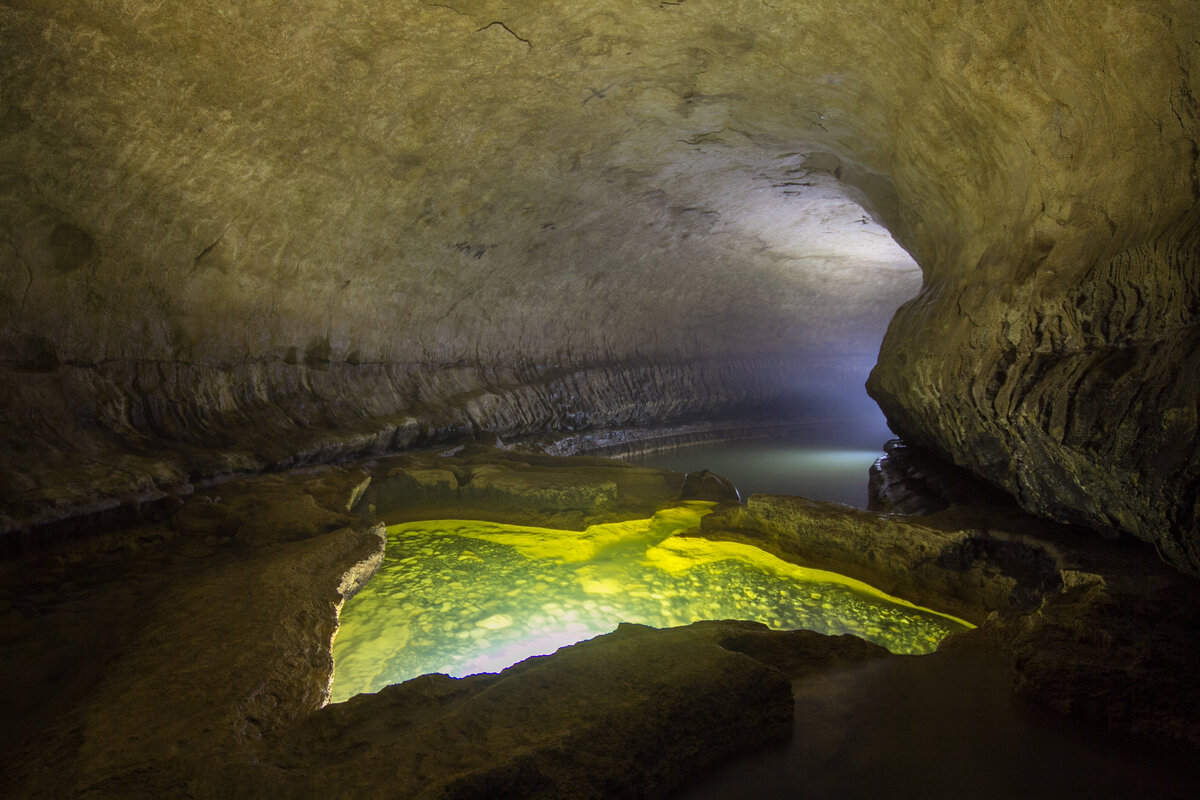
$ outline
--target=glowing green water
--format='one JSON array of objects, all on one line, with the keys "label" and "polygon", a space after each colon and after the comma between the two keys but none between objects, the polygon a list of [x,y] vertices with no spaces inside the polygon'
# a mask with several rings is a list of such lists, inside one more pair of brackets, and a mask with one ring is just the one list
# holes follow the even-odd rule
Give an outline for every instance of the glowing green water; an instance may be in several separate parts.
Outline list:
[{"label": "glowing green water", "polygon": [[672,535],[697,526],[711,504],[691,502],[648,519],[594,526],[583,532],[521,527],[474,521],[436,520],[390,527],[384,566],[344,608],[334,646],[335,672],[333,702],[435,671],[457,676],[502,669],[519,661],[613,630],[620,621],[670,627],[705,619],[750,619],[777,629],[809,629],[830,634],[852,633],[901,653],[930,653],[945,636],[970,626],[965,622],[902,601],[841,575],[792,565],[751,546]]}]

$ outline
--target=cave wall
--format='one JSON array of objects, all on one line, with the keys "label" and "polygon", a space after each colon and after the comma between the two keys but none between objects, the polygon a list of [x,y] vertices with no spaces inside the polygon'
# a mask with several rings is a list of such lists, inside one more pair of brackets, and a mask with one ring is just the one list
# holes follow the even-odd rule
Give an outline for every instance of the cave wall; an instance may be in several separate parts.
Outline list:
[{"label": "cave wall", "polygon": [[[1027,205],[984,223],[991,229],[961,243],[961,249],[924,261],[926,282],[920,295],[897,312],[868,385],[898,434],[930,446],[1011,492],[1025,507],[1048,516],[1108,531],[1124,531],[1156,544],[1161,556],[1186,572],[1200,575],[1200,434],[1200,355],[1198,245],[1197,117],[1195,68],[1200,64],[1200,32],[1196,10],[1169,4],[1159,9],[1103,7],[1080,17],[1040,14],[1051,25],[1027,28],[1022,51],[1027,96],[1008,92],[990,97],[1027,125],[1019,147],[1008,147],[1001,191]],[[1027,122],[1035,122],[1040,135],[1029,136]]]},{"label": "cave wall", "polygon": [[[871,387],[896,429],[996,481],[1042,512],[1156,537],[1176,564],[1189,564],[1180,535],[1195,537],[1196,409],[1191,335],[1196,286],[1189,212],[1197,201],[1194,82],[1200,16],[1190,2],[997,2],[914,0],[839,2],[420,2],[315,0],[296,13],[264,1],[197,3],[10,0],[0,4],[0,275],[0,386],[6,527],[181,488],[195,478],[372,452],[473,428],[515,431],[655,420],[789,398],[811,376],[873,351],[891,310],[919,287],[878,222],[920,263],[924,289],[893,321]],[[836,249],[857,228],[869,246]]]}]

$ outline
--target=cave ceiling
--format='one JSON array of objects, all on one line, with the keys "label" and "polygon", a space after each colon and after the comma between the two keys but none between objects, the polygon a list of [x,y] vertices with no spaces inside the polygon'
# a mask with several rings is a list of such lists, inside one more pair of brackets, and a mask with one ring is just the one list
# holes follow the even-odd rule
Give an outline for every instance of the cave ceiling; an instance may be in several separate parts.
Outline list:
[{"label": "cave ceiling", "polygon": [[[118,14],[88,2],[41,13],[8,11],[9,32],[36,36],[45,44],[10,67],[8,152],[22,167],[16,193],[27,205],[12,235],[24,273],[7,300],[18,329],[49,340],[61,361],[145,358],[215,361],[282,358],[291,349],[328,348],[328,358],[420,362],[648,356],[796,349],[873,354],[891,311],[920,287],[915,264],[855,201],[871,203],[839,177],[882,180],[836,154],[849,152],[864,84],[853,76],[858,48],[785,12],[743,3],[746,19],[724,20],[718,9],[666,4],[326,3],[286,16],[261,3],[200,3],[189,9],[128,2]],[[810,73],[817,42],[832,57],[796,91],[798,73]]]},{"label": "cave ceiling", "polygon": [[395,448],[414,440],[399,433],[644,422],[780,396],[813,359],[871,358],[897,305],[871,389],[897,430],[1012,491],[1029,509],[1158,541],[1169,559],[1198,571],[1195,205],[1200,24],[1193,2],[0,2],[0,336],[7,494],[38,507],[76,508],[84,484],[96,486],[100,466],[62,477],[72,457],[111,468],[103,474],[105,496],[148,496],[191,477]]}]

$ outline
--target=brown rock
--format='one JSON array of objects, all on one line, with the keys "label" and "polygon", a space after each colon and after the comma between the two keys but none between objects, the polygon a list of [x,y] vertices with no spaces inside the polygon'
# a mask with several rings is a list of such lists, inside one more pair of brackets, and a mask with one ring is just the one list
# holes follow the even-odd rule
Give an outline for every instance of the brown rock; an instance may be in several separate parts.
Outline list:
[{"label": "brown rock", "polygon": [[[769,633],[763,626],[740,623],[698,623],[692,626],[662,631],[631,625],[549,656],[532,658],[500,673],[456,680],[437,675],[426,676],[322,710],[281,742],[282,796],[311,796],[312,792],[372,796],[383,787],[395,795],[417,798],[517,797],[522,798],[660,797],[687,781],[694,770],[785,736],[791,728],[792,699],[789,679],[752,658],[724,648],[723,641],[754,632]],[[808,660],[812,665],[833,663],[822,654],[825,637],[815,637]]]}]

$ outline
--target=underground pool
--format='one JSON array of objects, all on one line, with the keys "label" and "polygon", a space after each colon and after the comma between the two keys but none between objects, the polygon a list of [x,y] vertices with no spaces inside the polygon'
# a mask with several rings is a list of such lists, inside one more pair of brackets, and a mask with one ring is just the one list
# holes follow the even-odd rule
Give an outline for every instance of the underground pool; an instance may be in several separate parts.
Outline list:
[{"label": "underground pool", "polygon": [[498,671],[517,662],[611,631],[622,621],[667,628],[706,619],[754,619],[776,629],[808,629],[829,634],[851,633],[899,653],[928,654],[949,634],[969,628],[969,623],[889,596],[871,586],[834,573],[797,566],[749,545],[683,535],[697,526],[713,504],[691,501],[644,519],[595,525],[581,532],[463,520],[412,521],[389,528],[384,564],[366,586],[345,604],[333,648],[335,669],[330,701],[337,702],[427,673],[439,672],[455,676]]}]

